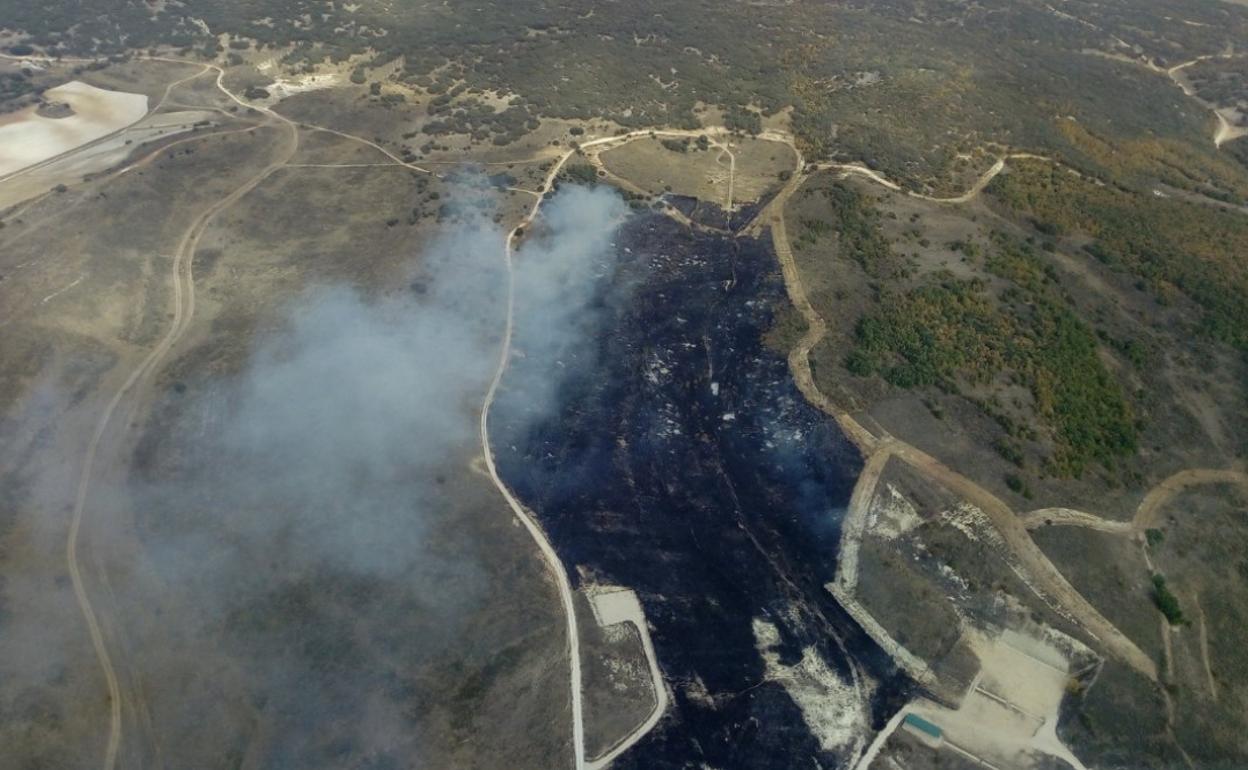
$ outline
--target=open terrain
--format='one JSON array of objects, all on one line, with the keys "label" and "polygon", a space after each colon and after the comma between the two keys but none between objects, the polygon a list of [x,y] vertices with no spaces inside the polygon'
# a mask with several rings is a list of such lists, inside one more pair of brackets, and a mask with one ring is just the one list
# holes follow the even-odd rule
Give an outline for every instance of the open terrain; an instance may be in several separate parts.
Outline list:
[{"label": "open terrain", "polygon": [[365,2],[326,6],[295,0],[179,4],[109,0],[87,15],[72,3],[0,3],[0,743],[20,767],[689,767],[1119,767],[1230,767],[1243,762],[1248,669],[1237,641],[1245,612],[1248,330],[1248,153],[1243,82],[1248,13],[1234,3],[883,4],[492,2],[421,7]]}]

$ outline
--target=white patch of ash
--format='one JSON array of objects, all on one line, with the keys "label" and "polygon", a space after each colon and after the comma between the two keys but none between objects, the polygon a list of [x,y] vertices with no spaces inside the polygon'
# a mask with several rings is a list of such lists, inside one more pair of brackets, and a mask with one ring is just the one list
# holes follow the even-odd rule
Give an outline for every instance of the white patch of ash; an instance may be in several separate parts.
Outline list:
[{"label": "white patch of ash", "polygon": [[766,678],[783,686],[802,712],[803,719],[824,750],[846,752],[855,757],[861,749],[868,726],[868,719],[864,706],[865,700],[859,690],[828,667],[813,646],[804,648],[800,662],[792,665],[784,665],[777,650],[781,635],[775,625],[757,617],[751,622],[757,648],[765,663]]},{"label": "white patch of ash", "polygon": [[876,535],[888,540],[894,540],[920,525],[922,520],[913,505],[893,484],[888,483],[885,491],[874,498],[867,517],[867,529]]}]

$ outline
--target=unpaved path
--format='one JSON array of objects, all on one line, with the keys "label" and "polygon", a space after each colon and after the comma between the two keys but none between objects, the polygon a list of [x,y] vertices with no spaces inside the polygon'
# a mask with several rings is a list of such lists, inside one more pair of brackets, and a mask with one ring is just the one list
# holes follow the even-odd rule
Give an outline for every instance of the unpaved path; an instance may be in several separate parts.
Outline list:
[{"label": "unpaved path", "polygon": [[1199,642],[1202,664],[1210,696],[1214,701],[1218,701],[1218,689],[1211,667],[1208,640],[1208,632],[1205,614],[1197,593],[1193,592],[1193,603],[1196,608],[1199,627]]},{"label": "unpaved path", "polygon": [[1019,517],[1027,529],[1036,529],[1048,526],[1075,526],[1113,534],[1133,534],[1136,530],[1131,522],[1109,520],[1080,510],[1060,507],[1033,510]]},{"label": "unpaved path", "polygon": [[981,509],[1004,539],[1030,587],[1058,613],[1067,616],[1101,644],[1103,648],[1144,675],[1156,682],[1158,674],[1155,662],[1095,608],[1081,593],[1076,590],[1034,542],[1019,516],[995,495],[915,447],[894,439],[890,442],[894,454]]},{"label": "unpaved path", "polygon": [[[164,155],[171,149],[180,145],[209,138],[256,131],[262,124],[254,123],[247,127],[200,133],[161,145],[141,158],[116,168],[98,180],[104,184],[132,171],[143,168]],[[28,224],[7,240],[0,242],[0,251],[41,230],[50,223],[64,217],[67,212],[80,205],[83,201],[77,200],[48,216]],[[32,199],[9,215],[9,219],[16,220],[31,207],[52,193],[46,193]],[[13,269],[21,269],[32,263],[19,264]],[[8,322],[11,318],[0,320],[0,325]]]},{"label": "unpaved path", "polygon": [[[539,213],[544,197],[539,195],[528,213],[506,237],[504,251],[505,264],[508,280],[506,319],[502,345],[497,366],[481,408],[479,430],[486,468],[491,479],[514,513],[536,543],[556,583],[565,616],[570,676],[574,763],[575,770],[585,770],[581,659],[579,645],[579,634],[571,587],[566,569],[541,526],[522,505],[498,475],[489,435],[489,413],[510,359],[514,324],[515,290],[514,245],[522,229],[530,225]],[[561,156],[548,173],[541,190],[548,190],[560,169],[574,153],[570,151]]]},{"label": "unpaved path", "polygon": [[[807,330],[789,354],[790,367],[800,390],[815,405],[834,418],[869,461],[877,453],[883,452],[902,460],[981,509],[1005,541],[1025,581],[1050,606],[1079,625],[1108,651],[1154,681],[1158,678],[1155,663],[1097,610],[1077,591],[1034,543],[1020,518],[1002,501],[990,492],[917,448],[890,436],[876,437],[847,412],[837,407],[822,394],[812,377],[809,361],[809,352],[826,334],[827,324],[809,302],[799,270],[794,261],[783,214],[784,203],[797,187],[799,174],[795,175],[768,208],[773,240],[790,299],[807,322]],[[1002,159],[965,194],[949,200],[968,200],[978,194],[1006,162]],[[855,172],[881,179],[875,172],[864,169]],[[797,169],[802,168],[800,154]]]},{"label": "unpaved path", "polygon": [[[504,256],[508,280],[506,320],[498,364],[482,405],[480,420],[480,434],[486,469],[491,479],[514,513],[536,543],[556,583],[565,615],[570,677],[574,764],[575,770],[586,770],[582,693],[583,688],[578,623],[575,612],[572,591],[566,568],[539,523],[524,507],[498,475],[489,434],[489,413],[510,360],[514,323],[515,297],[514,247],[520,232],[531,225],[538,215],[545,196],[564,165],[577,154],[577,150],[570,150],[561,155],[548,172],[527,215],[509,233],[505,241]],[[591,763],[594,769],[603,767],[633,745],[655,725],[665,704],[665,696],[659,709],[614,747],[609,758]],[[630,141],[639,137],[649,135],[650,131],[636,131],[628,134],[591,140],[580,145],[581,150]],[[652,676],[659,676],[654,683],[656,693],[665,692],[656,659],[651,667]],[[702,132],[655,132],[661,135],[696,136]],[[396,159],[382,148],[366,141]],[[651,648],[646,656],[654,655]]]},{"label": "unpaved path", "polygon": [[870,505],[875,496],[880,476],[889,458],[888,453],[876,452],[868,458],[854,486],[842,525],[844,545],[838,557],[837,569],[835,578],[839,588],[844,592],[851,593],[856,589],[858,577],[858,558],[861,539],[865,532],[869,515]]},{"label": "unpaved path", "polygon": [[730,149],[728,143],[718,145],[721,151],[719,156],[716,159],[716,163],[720,163],[721,159],[726,154],[729,159],[729,166],[728,187],[726,197],[725,210],[728,214],[732,214],[734,203],[735,167],[736,163],[735,155]]},{"label": "unpaved path", "polygon": [[1053,162],[1050,158],[1040,155],[1020,152],[1008,154],[997,159],[990,168],[980,175],[967,191],[958,195],[945,197],[927,195],[911,190],[905,190],[898,184],[888,179],[877,172],[860,164],[820,163],[814,167],[820,170],[834,170],[865,177],[895,192],[902,192],[910,197],[936,203],[951,204],[967,203],[977,197],[997,175],[1003,171],[1008,161],[1014,159],[1032,159]]},{"label": "unpaved path", "polygon": [[[81,568],[79,550],[81,530],[91,501],[90,492],[99,449],[115,412],[129,393],[148,381],[164,358],[184,334],[193,316],[195,300],[193,278],[191,271],[194,253],[203,233],[219,213],[235,203],[281,167],[295,154],[298,146],[298,133],[294,123],[274,113],[267,113],[289,129],[289,140],[281,156],[198,216],[184,233],[174,253],[171,275],[173,306],[170,327],[157,345],[130,373],[108,402],[98,420],[87,447],[79,477],[66,545],[66,562],[76,598],[85,621],[109,691],[110,707],[110,727],[103,765],[105,770],[113,770],[122,737],[122,694],[115,668]],[[217,86],[235,101],[240,101],[222,85],[223,70],[218,71]]]},{"label": "unpaved path", "polygon": [[1248,129],[1238,126],[1232,125],[1223,112],[1223,108],[1200,97],[1191,86],[1186,77],[1181,74],[1183,70],[1200,62],[1208,60],[1236,58],[1245,54],[1224,53],[1220,54],[1202,56],[1164,70],[1165,74],[1189,97],[1198,102],[1213,113],[1217,121],[1217,125],[1213,139],[1215,147],[1219,147],[1226,142],[1248,134]]},{"label": "unpaved path", "polygon": [[1132,519],[1126,522],[1107,519],[1084,511],[1067,508],[1049,508],[1034,510],[1020,517],[1027,529],[1034,529],[1049,525],[1081,527],[1114,534],[1130,535],[1142,533],[1149,529],[1158,527],[1162,522],[1162,509],[1176,496],[1192,487],[1213,484],[1230,484],[1242,486],[1248,490],[1248,473],[1235,469],[1187,469],[1176,472],[1149,490],[1141,501]]},{"label": "unpaved path", "polygon": [[[479,430],[486,469],[491,479],[514,513],[536,543],[556,583],[565,615],[569,659],[574,762],[575,770],[584,770],[591,765],[594,770],[604,767],[613,759],[629,749],[657,723],[665,702],[646,720],[614,747],[609,757],[590,763],[586,762],[582,696],[583,689],[578,625],[570,582],[565,567],[540,524],[524,507],[498,475],[489,435],[489,413],[510,360],[514,323],[515,298],[514,247],[521,231],[530,226],[537,216],[547,193],[562,168],[579,150],[573,149],[561,155],[548,172],[539,190],[535,191],[536,200],[527,215],[514,227],[505,240],[504,255],[508,284],[506,320],[498,364],[482,405]],[[649,131],[635,131],[623,135],[600,138],[581,143],[579,151],[627,142],[653,133]],[[696,137],[705,131],[655,131],[656,135],[665,136]],[[664,690],[656,659],[651,667],[656,693]],[[397,158],[374,143],[363,140],[399,162]],[[653,656],[653,650],[647,650],[647,657]],[[359,139],[336,131],[330,132]]]},{"label": "unpaved path", "polygon": [[[1248,483],[1248,473],[1223,470],[1191,470],[1178,472],[1148,493],[1132,522],[1117,522],[1069,508],[1040,509],[1021,517],[990,492],[915,447],[890,436],[875,436],[846,411],[837,407],[817,388],[810,370],[809,353],[826,335],[827,323],[811,306],[792,254],[783,213],[786,202],[800,185],[803,164],[799,153],[796,173],[751,227],[756,233],[769,224],[790,300],[806,321],[807,330],[790,352],[789,362],[796,384],[809,401],[834,418],[848,436],[869,459],[877,452],[898,457],[982,509],[1006,542],[1032,588],[1057,611],[1073,620],[1110,652],[1156,682],[1158,675],[1156,664],[1076,590],[1033,542],[1027,530],[1048,523],[1085,527],[1116,534],[1131,534],[1151,527],[1162,505],[1178,492],[1192,485],[1211,483]],[[978,196],[1011,159],[1051,160],[1031,153],[1013,153],[998,159],[964,194],[941,198],[905,190],[909,196],[940,203],[966,203]],[[874,170],[855,164],[818,164],[815,168],[861,175],[895,192],[903,189]]]},{"label": "unpaved path", "polygon": [[1208,60],[1237,58],[1248,54],[1230,52],[1219,54],[1203,55],[1167,68],[1161,67],[1150,61],[1097,50],[1090,50],[1083,53],[1139,66],[1167,77],[1189,97],[1214,114],[1217,123],[1212,140],[1216,149],[1226,142],[1248,134],[1248,129],[1238,126],[1232,125],[1223,113],[1223,108],[1200,97],[1191,86],[1182,71],[1200,62]]},{"label": "unpaved path", "polygon": [[1150,490],[1141,502],[1132,521],[1134,528],[1139,531],[1157,527],[1161,522],[1161,512],[1165,505],[1176,496],[1191,487],[1209,484],[1235,484],[1248,488],[1248,473],[1231,469],[1189,469],[1175,473]]}]

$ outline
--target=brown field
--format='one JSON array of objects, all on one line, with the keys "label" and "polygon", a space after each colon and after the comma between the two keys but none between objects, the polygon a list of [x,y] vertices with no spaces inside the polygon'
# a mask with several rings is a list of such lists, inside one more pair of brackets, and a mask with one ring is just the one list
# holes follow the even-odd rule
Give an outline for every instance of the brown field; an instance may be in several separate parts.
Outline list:
[{"label": "brown field", "polygon": [[[92,766],[102,758],[110,724],[108,689],[67,574],[66,541],[84,449],[108,400],[179,322],[184,325],[156,367],[125,391],[100,442],[78,541],[78,561],[121,691],[120,767],[158,764],[172,756],[200,767],[340,766],[344,758],[419,756],[434,766],[548,767],[570,752],[564,625],[546,567],[481,468],[476,425],[483,381],[462,391],[439,436],[411,435],[414,441],[437,441],[436,461],[404,470],[389,493],[418,507],[376,510],[387,522],[384,540],[354,527],[332,533],[337,521],[269,507],[266,488],[285,473],[299,481],[307,456],[264,471],[233,442],[266,350],[280,352],[300,308],[416,308],[441,292],[453,292],[469,307],[490,308],[458,332],[485,352],[495,349],[501,325],[501,230],[532,205],[532,196],[450,184],[405,167],[277,168],[238,198],[228,197],[290,148],[290,130],[270,122],[249,132],[201,136],[159,152],[149,145],[131,147],[132,171],[103,174],[11,209],[0,232],[0,280],[4,496],[0,523],[0,571],[5,577],[1,639],[5,754],[48,766]],[[472,258],[481,263],[455,285],[422,257],[447,231],[486,227]],[[348,140],[300,131],[309,148],[293,160],[337,165],[380,154]],[[193,315],[186,283],[179,288],[181,316],[174,316],[172,272],[198,222],[203,229],[181,270],[194,281]],[[197,80],[170,93],[182,106],[221,107]],[[315,402],[322,382],[291,381],[290,403]],[[225,107],[221,129],[250,129],[258,117]],[[316,553],[320,537],[347,561],[307,559],[289,538]],[[132,66],[99,78],[129,79]],[[303,430],[302,418],[278,430]]]}]

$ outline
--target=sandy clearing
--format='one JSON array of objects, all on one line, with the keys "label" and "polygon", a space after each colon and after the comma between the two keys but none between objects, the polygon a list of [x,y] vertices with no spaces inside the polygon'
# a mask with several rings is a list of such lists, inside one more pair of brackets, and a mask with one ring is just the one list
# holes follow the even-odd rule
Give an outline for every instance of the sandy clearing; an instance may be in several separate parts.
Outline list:
[{"label": "sandy clearing", "polygon": [[158,139],[163,139],[190,131],[195,123],[216,118],[217,114],[207,111],[193,110],[154,115],[122,132],[63,157],[57,157],[34,168],[27,166],[25,171],[0,181],[0,211],[53,189],[58,184],[73,184],[90,174],[102,172],[122,162],[140,145]]},{"label": "sandy clearing", "polygon": [[1214,110],[1218,123],[1214,138],[1215,147],[1219,147],[1226,142],[1248,135],[1248,128],[1238,125],[1237,122],[1241,116],[1239,111],[1231,106],[1226,108],[1218,108]]},{"label": "sandy clearing", "polygon": [[648,665],[654,702],[654,707],[646,719],[600,757],[592,759],[586,758],[586,770],[600,770],[609,766],[613,760],[626,751],[651,729],[665,713],[668,705],[668,694],[641,603],[635,592],[625,588],[612,588],[590,594],[590,604],[599,626],[611,626],[622,623],[631,623],[638,631]]},{"label": "sandy clearing", "polygon": [[0,176],[7,175],[39,162],[74,149],[137,122],[147,114],[148,96],[141,94],[104,90],[79,81],[73,81],[47,91],[44,96],[48,101],[68,103],[75,113],[68,117],[56,119],[39,116],[34,106],[0,119]]},{"label": "sandy clearing", "polygon": [[[1030,753],[1037,751],[1059,757],[1080,770],[1085,767],[1057,737],[1055,730],[1068,676],[1067,656],[1050,641],[1012,630],[1006,630],[995,638],[973,631],[969,637],[982,666],[980,675],[959,709],[949,709],[920,697],[903,710],[916,713],[941,728],[947,746],[1002,767],[1031,767]],[[1067,638],[1066,642],[1078,648],[1078,643]]]},{"label": "sandy clearing", "polygon": [[342,76],[337,73],[323,73],[321,74],[308,74],[295,77],[281,77],[277,78],[264,88],[271,94],[269,98],[263,102],[273,104],[294,95],[341,86]]}]

